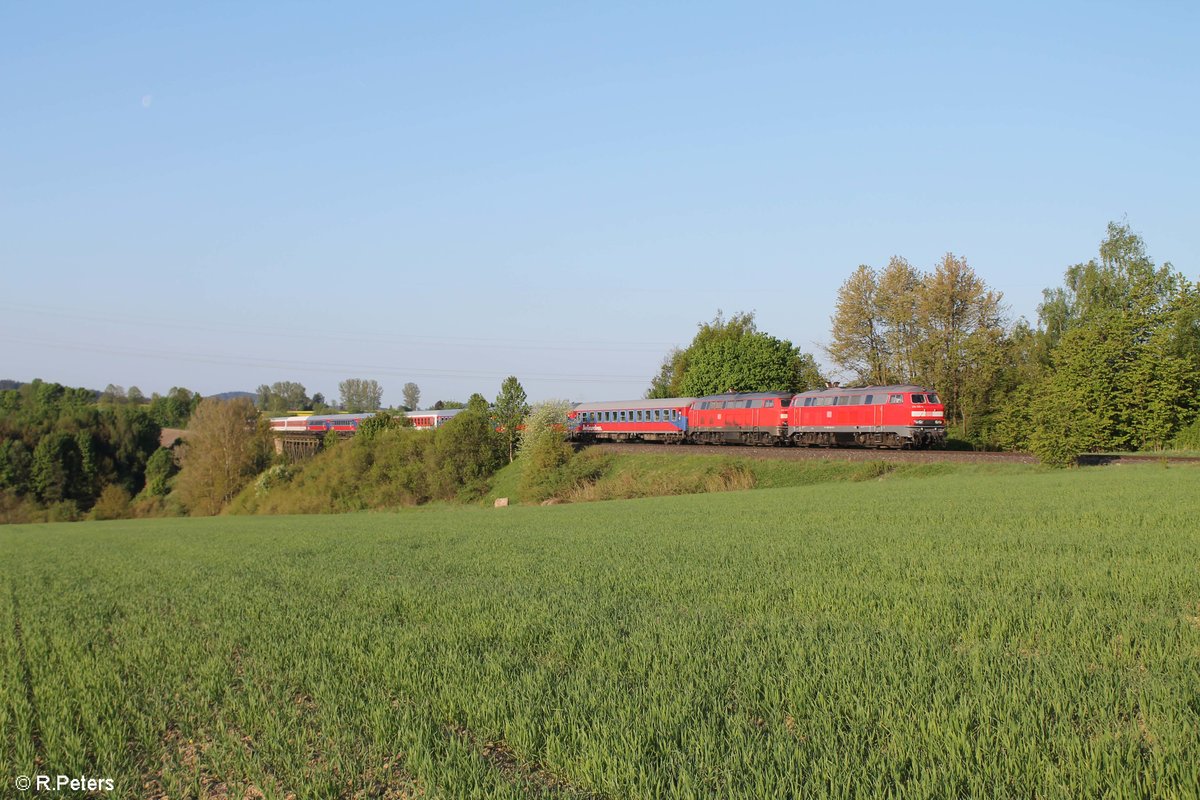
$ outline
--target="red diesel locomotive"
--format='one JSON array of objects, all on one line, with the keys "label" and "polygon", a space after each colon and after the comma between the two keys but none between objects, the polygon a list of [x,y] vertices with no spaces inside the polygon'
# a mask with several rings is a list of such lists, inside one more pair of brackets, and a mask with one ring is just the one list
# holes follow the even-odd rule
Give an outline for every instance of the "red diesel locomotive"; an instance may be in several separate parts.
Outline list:
[{"label": "red diesel locomotive", "polygon": [[935,391],[913,385],[850,388],[836,387],[796,394],[780,392],[731,393],[695,398],[678,398],[578,404],[569,414],[569,437],[584,441],[659,441],[685,443],[822,446],[857,446],[883,448],[922,448],[942,445],[945,440],[944,409]]}]

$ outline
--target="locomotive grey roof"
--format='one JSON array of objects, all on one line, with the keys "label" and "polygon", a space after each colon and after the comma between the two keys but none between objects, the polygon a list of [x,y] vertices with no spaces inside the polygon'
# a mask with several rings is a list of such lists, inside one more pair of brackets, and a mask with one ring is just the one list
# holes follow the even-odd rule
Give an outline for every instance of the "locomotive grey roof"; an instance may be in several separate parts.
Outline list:
[{"label": "locomotive grey roof", "polygon": [[914,392],[929,393],[935,391],[926,387],[910,384],[895,385],[851,387],[840,386],[802,392],[798,396],[813,396],[880,393],[889,392]]},{"label": "locomotive grey roof", "polygon": [[646,399],[581,403],[574,407],[573,411],[600,411],[638,409],[654,409],[677,408],[690,405],[696,398],[666,398],[664,399]]},{"label": "locomotive grey roof", "polygon": [[738,400],[747,400],[784,397],[791,397],[793,393],[789,391],[775,391],[771,392],[728,392],[724,393],[708,395],[694,399],[703,401]]}]

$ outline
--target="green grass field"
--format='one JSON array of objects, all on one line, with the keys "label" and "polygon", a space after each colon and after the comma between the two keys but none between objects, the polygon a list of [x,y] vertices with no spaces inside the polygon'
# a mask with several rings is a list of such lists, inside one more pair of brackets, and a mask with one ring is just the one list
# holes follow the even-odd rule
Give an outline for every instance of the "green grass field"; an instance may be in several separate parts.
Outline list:
[{"label": "green grass field", "polygon": [[325,517],[237,517],[0,528],[0,761],[5,798],[16,774],[59,773],[115,779],[114,797],[606,797],[1192,797],[1200,776],[1200,469],[1145,466],[1047,472],[956,473],[680,497],[510,509],[467,507]]}]

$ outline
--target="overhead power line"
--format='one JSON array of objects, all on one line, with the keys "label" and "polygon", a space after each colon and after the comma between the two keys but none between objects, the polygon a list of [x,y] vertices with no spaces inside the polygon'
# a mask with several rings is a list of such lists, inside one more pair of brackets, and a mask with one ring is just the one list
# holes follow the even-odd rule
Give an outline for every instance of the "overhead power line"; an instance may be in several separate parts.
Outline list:
[{"label": "overhead power line", "polygon": [[[338,374],[344,377],[347,372],[400,377],[464,378],[501,380],[512,373],[453,369],[387,366],[375,364],[340,362],[298,361],[245,355],[201,353],[60,341],[5,334],[3,339],[6,343],[113,356],[222,365],[230,365],[297,372]],[[548,373],[544,374],[522,374],[522,380],[581,383],[628,383],[646,384],[647,376]]]}]

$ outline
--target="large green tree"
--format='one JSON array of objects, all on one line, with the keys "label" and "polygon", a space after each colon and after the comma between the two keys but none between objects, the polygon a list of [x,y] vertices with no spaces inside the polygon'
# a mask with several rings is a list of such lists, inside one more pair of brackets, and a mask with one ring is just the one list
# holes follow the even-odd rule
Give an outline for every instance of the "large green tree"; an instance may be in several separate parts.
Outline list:
[{"label": "large green tree", "polygon": [[406,382],[402,388],[403,404],[408,410],[418,410],[421,393],[419,386],[413,382]]},{"label": "large green tree", "polygon": [[496,428],[486,398],[474,393],[463,410],[437,429],[434,447],[434,482],[437,493],[451,498],[457,494],[479,495],[486,491],[486,479],[507,462],[506,442]]},{"label": "large green tree", "polygon": [[191,415],[200,403],[202,397],[198,392],[194,392],[182,387],[172,387],[166,396],[161,396],[156,393],[152,395],[149,407],[149,412],[153,420],[163,428],[185,428]]},{"label": "large green tree", "polygon": [[349,378],[339,383],[342,409],[348,412],[377,411],[382,405],[383,390],[375,379]]},{"label": "large green tree", "polygon": [[1145,243],[1126,223],[1110,223],[1097,258],[1066,269],[1063,286],[1046,290],[1038,313],[1046,363],[1024,391],[1024,402],[1014,396],[1006,406],[1008,445],[1029,448],[1050,463],[1070,463],[1080,453],[1099,450],[1163,448],[1200,411],[1200,296],[1195,285],[1167,264],[1158,267],[1146,252]]},{"label": "large green tree", "polygon": [[197,407],[189,426],[189,433],[180,456],[181,470],[176,479],[176,491],[189,512],[196,515],[213,515],[219,513],[250,479],[268,464],[271,450],[270,436],[252,403],[246,397],[225,401],[208,397]]},{"label": "large green tree", "polygon": [[273,414],[279,414],[292,410],[306,410],[312,408],[312,403],[303,384],[292,381],[278,381],[269,386],[265,384],[259,386],[257,392],[257,405],[264,413]]},{"label": "large green tree", "polygon": [[941,392],[950,418],[975,433],[993,402],[1005,363],[1009,332],[1000,293],[989,288],[963,258],[947,253],[928,274],[919,272],[903,259],[895,256],[881,273],[866,265],[858,267],[840,288],[832,321],[830,345],[825,349],[835,365],[854,376],[855,381],[869,384],[912,383],[932,386]]},{"label": "large green tree", "polygon": [[530,409],[526,392],[516,376],[509,376],[503,381],[493,406],[493,413],[495,425],[501,436],[510,463],[515,459],[516,443],[520,440],[520,430]]},{"label": "large green tree", "polygon": [[732,391],[798,391],[825,385],[812,356],[803,352],[791,343],[757,330],[753,312],[737,313],[727,320],[719,310],[712,322],[702,323],[688,348],[674,350],[665,358],[659,374],[653,378],[646,394],[648,398],[684,397]]}]

